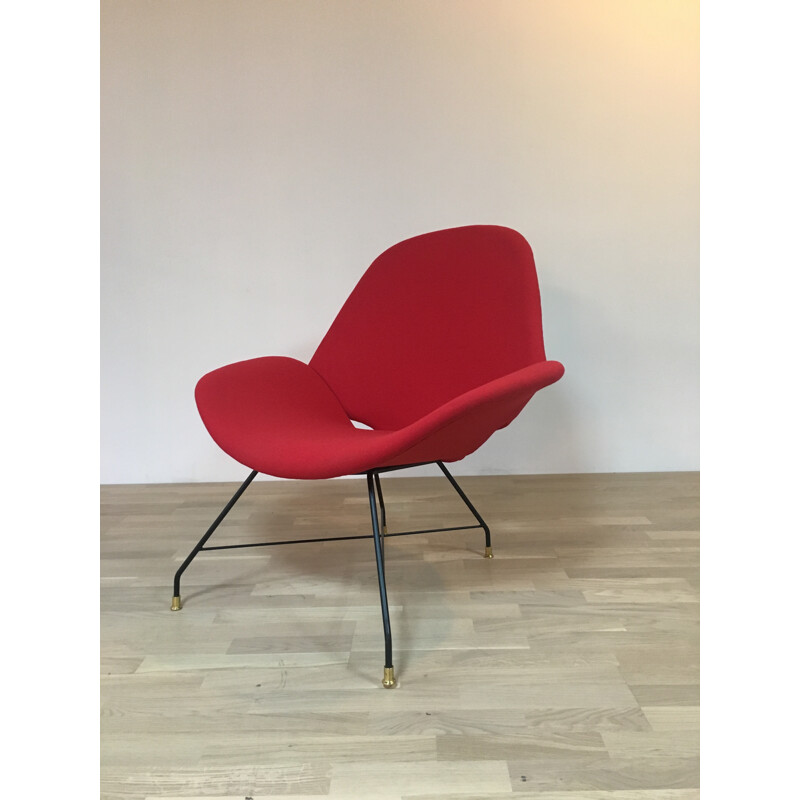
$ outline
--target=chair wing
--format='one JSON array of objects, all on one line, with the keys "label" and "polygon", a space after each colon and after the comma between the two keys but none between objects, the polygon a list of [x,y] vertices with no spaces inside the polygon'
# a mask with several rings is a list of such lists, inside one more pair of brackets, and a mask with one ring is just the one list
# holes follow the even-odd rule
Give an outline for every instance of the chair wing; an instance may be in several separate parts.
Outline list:
[{"label": "chair wing", "polygon": [[400,440],[412,443],[409,449],[381,463],[387,465],[428,462],[436,460],[451,461],[460,460],[474,451],[496,431],[508,425],[520,412],[538,390],[557,381],[564,373],[564,367],[557,361],[544,361],[527,367],[484,384],[455,398],[398,432],[396,441],[400,447]]}]

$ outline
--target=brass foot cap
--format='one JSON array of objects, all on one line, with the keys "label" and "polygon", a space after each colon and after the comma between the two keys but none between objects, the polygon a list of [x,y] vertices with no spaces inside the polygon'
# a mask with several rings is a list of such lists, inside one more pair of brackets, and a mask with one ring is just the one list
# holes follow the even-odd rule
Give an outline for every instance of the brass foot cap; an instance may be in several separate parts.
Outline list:
[{"label": "brass foot cap", "polygon": [[178,611],[182,609],[181,599],[180,596],[175,596],[172,598],[172,602],[171,611]]},{"label": "brass foot cap", "polygon": [[388,689],[396,687],[396,682],[394,676],[394,671],[392,666],[388,668],[384,668],[384,677],[382,683],[383,687]]},{"label": "brass foot cap", "polygon": [[486,547],[484,557],[489,559],[493,558],[492,547]]}]

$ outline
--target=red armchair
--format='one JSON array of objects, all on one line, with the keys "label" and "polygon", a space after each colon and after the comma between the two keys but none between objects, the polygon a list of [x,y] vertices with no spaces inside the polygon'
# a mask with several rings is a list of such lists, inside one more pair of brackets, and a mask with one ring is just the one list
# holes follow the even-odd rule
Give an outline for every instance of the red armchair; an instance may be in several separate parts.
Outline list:
[{"label": "red armchair", "polygon": [[[388,533],[379,475],[384,471],[436,462],[476,518],[485,535],[487,557],[492,558],[490,530],[443,464],[467,457],[499,429],[508,425],[538,390],[558,380],[565,370],[559,362],[546,360],[542,332],[540,296],[531,248],[518,232],[499,226],[469,226],[424,234],[396,244],[377,258],[359,281],[307,365],[290,357],[265,357],[235,363],[210,372],[198,382],[195,394],[199,413],[212,438],[227,454],[253,471],[175,574],[172,609],[181,609],[180,576],[200,550],[223,549],[203,546],[258,472],[284,478],[317,479],[356,474],[367,476],[373,536],[347,537],[374,539],[385,637],[384,687],[395,686],[384,568],[384,537],[418,532]],[[370,429],[356,428],[352,421],[368,425]]]}]

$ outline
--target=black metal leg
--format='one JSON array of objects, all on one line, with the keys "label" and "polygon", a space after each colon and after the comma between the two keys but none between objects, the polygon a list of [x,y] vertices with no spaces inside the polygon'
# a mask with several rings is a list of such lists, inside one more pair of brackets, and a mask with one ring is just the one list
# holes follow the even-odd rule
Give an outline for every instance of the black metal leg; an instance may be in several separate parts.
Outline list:
[{"label": "black metal leg", "polygon": [[367,479],[369,499],[377,566],[379,587],[385,642],[385,654],[384,677],[382,683],[385,688],[392,688],[396,685],[392,660],[392,646],[391,631],[387,597],[381,529],[378,518],[375,495],[375,480],[378,476],[371,472],[367,472]]},{"label": "black metal leg", "polygon": [[378,502],[380,507],[381,525],[381,551],[383,557],[384,549],[385,537],[387,533],[386,517],[386,513],[379,474],[375,473],[375,484],[377,492]]},{"label": "black metal leg", "polygon": [[210,527],[206,533],[198,542],[192,551],[177,571],[174,577],[174,583],[172,605],[172,611],[180,611],[182,607],[180,595],[180,579],[182,574],[192,561],[203,546],[254,479],[258,472],[254,469],[234,495]]},{"label": "black metal leg", "polygon": [[491,542],[490,531],[488,527],[476,509],[445,466],[443,462],[439,461],[436,462],[448,480],[472,513],[484,531],[485,535],[485,558],[493,558]]}]

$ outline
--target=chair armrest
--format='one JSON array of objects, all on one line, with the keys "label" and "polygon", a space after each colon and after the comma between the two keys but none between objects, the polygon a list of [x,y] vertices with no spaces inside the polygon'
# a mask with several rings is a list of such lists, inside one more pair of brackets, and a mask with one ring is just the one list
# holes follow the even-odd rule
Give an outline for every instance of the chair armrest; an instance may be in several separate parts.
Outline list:
[{"label": "chair armrest", "polygon": [[558,381],[564,374],[564,366],[558,361],[543,361],[525,367],[467,391],[391,435],[396,444],[407,442],[410,447],[463,420],[472,431],[469,438],[484,441],[495,431],[509,424],[538,390]]}]

